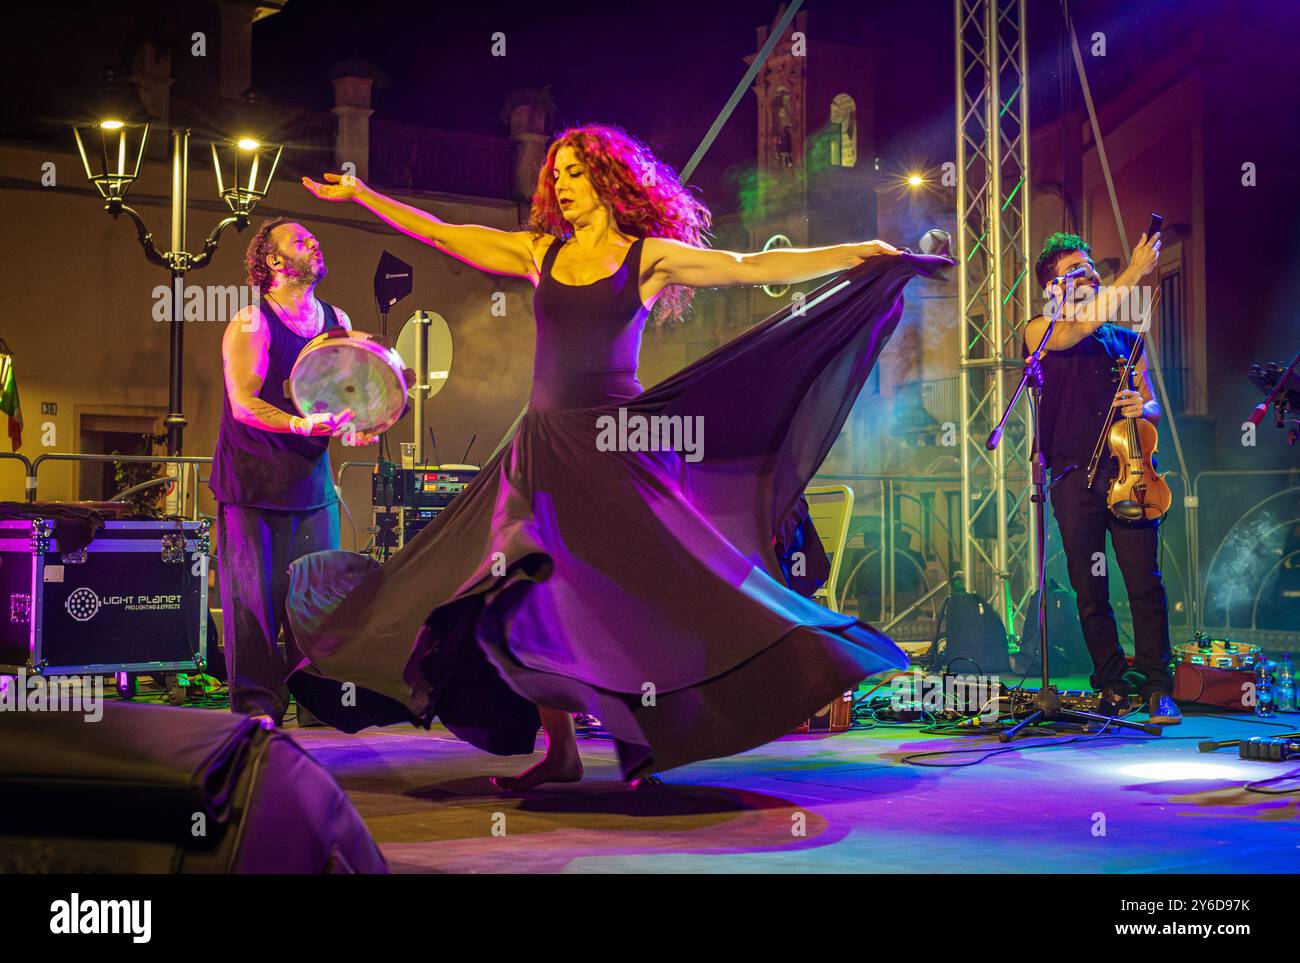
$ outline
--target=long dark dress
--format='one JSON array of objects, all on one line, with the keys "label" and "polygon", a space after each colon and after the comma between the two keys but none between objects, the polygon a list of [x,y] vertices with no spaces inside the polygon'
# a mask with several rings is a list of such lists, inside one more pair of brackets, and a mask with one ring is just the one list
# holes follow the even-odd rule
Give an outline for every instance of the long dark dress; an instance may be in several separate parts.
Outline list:
[{"label": "long dark dress", "polygon": [[[648,391],[635,378],[645,316],[637,291],[642,241],[633,242],[618,273],[588,285],[565,285],[550,276],[559,240],[545,254],[535,300],[537,336],[535,378],[527,413],[470,487],[385,566],[346,551],[315,553],[294,564],[288,615],[307,660],[289,680],[294,693],[322,720],[345,731],[404,720],[428,727],[435,717],[459,737],[494,754],[532,753],[540,721],[534,704],[591,713],[613,734],[624,779],[743,751],[773,740],[870,674],[907,665],[907,657],[889,638],[856,618],[831,612],[788,587],[782,573],[797,549],[817,557],[802,492],[825,457],[903,311],[902,290],[911,277],[935,274],[953,263],[945,257],[907,254],[872,258],[820,287],[797,310],[789,306]],[[606,450],[611,418],[635,426],[635,415],[700,418],[700,451]]]}]

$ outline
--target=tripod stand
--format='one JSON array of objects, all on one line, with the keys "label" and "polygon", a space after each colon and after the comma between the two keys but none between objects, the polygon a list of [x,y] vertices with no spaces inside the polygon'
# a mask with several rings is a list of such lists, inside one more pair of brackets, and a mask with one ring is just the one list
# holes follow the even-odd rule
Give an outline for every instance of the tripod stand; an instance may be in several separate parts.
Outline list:
[{"label": "tripod stand", "polygon": [[1032,502],[1036,527],[1037,551],[1037,614],[1039,630],[1041,685],[1030,714],[1010,729],[1000,734],[1000,741],[1008,742],[1017,737],[1026,727],[1045,721],[1093,722],[1137,730],[1152,735],[1160,735],[1163,731],[1160,727],[1063,707],[1056,687],[1051,684],[1045,595],[1046,567],[1046,466],[1042,451],[1039,412],[1044,382],[1042,358],[1073,287],[1072,277],[1068,274],[1053,281],[1067,284],[1064,295],[1055,299],[1047,328],[1039,345],[1026,359],[1020,381],[998,424],[987,439],[985,447],[992,452],[1001,441],[1006,423],[1023,393],[1029,393],[1032,443],[1031,464]]}]

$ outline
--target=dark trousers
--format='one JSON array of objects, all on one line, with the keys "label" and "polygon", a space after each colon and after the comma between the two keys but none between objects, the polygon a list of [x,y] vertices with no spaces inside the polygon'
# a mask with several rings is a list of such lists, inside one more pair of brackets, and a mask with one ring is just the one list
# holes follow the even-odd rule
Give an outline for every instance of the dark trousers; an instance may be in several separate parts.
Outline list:
[{"label": "dark trousers", "polygon": [[[337,506],[297,512],[267,510],[229,504],[218,504],[219,578],[223,610],[225,659],[232,710],[253,715],[268,714],[280,725],[290,699],[285,679],[302,658],[285,616],[290,564],[308,553],[340,547]],[[283,655],[278,641],[281,628],[285,637]]]},{"label": "dark trousers", "polygon": [[1169,693],[1172,689],[1167,600],[1158,561],[1159,522],[1121,520],[1110,512],[1105,501],[1109,477],[1101,473],[1089,490],[1084,466],[1065,474],[1055,473],[1050,500],[1061,534],[1071,584],[1075,593],[1083,635],[1094,665],[1092,688],[1129,692],[1130,686],[1123,677],[1127,666],[1119,641],[1115,616],[1109,601],[1108,561],[1105,554],[1108,531],[1130,601],[1134,634],[1134,668],[1144,677],[1139,690],[1144,699],[1155,693]]}]

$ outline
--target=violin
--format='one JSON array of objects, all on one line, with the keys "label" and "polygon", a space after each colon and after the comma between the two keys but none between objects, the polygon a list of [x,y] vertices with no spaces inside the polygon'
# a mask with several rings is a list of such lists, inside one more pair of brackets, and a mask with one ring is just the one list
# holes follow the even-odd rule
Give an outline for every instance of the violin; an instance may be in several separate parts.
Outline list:
[{"label": "violin", "polygon": [[[1110,484],[1107,495],[1107,505],[1111,513],[1124,520],[1159,520],[1167,514],[1172,504],[1172,492],[1164,477],[1155,470],[1158,434],[1156,426],[1144,418],[1125,416],[1114,422],[1104,429],[1095,449],[1088,473],[1088,484],[1093,482],[1103,448],[1107,448],[1118,464],[1119,472]],[[1120,385],[1115,395],[1126,385],[1129,390],[1135,390],[1133,371],[1142,349],[1143,338],[1139,335],[1128,360],[1117,360],[1115,367]]]}]

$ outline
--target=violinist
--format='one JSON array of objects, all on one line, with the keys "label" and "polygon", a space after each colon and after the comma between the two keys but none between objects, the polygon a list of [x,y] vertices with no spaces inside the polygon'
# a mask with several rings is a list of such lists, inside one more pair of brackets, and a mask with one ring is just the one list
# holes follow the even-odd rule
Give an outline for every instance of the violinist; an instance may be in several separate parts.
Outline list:
[{"label": "violinist", "polygon": [[[1117,363],[1127,361],[1139,336],[1130,326],[1143,319],[1138,307],[1145,301],[1141,281],[1155,269],[1160,253],[1160,234],[1142,235],[1128,266],[1108,285],[1102,285],[1086,241],[1077,235],[1057,233],[1047,239],[1035,264],[1037,279],[1047,298],[1047,310],[1026,324],[1022,354],[1039,346],[1048,327],[1047,314],[1060,305],[1061,313],[1043,358],[1044,386],[1040,410],[1040,445],[1050,473],[1050,502],[1059,527],[1083,634],[1095,668],[1090,681],[1101,697],[1102,714],[1127,715],[1134,683],[1120,643],[1115,616],[1109,601],[1106,542],[1108,532],[1130,600],[1135,648],[1133,671],[1144,710],[1155,725],[1176,725],[1182,718],[1172,696],[1167,599],[1159,565],[1159,519],[1123,519],[1108,507],[1107,493],[1120,465],[1108,453],[1089,486],[1087,468],[1101,432],[1119,418],[1141,418],[1157,424],[1162,412],[1152,390],[1144,352],[1137,355],[1132,388],[1117,389]],[[1059,279],[1081,266],[1085,274],[1068,282]]]}]

